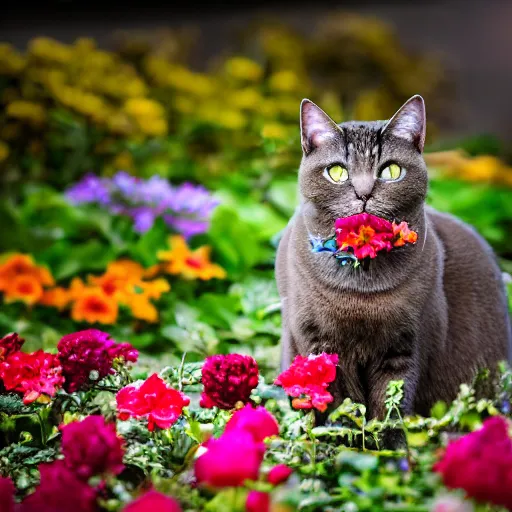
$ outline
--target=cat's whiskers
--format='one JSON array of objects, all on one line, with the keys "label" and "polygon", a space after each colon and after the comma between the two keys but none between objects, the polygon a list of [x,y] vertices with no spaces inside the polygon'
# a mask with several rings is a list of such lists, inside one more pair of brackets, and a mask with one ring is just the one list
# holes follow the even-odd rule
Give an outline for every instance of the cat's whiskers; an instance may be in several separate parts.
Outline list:
[{"label": "cat's whiskers", "polygon": [[426,212],[424,212],[424,219],[425,231],[423,243],[421,251],[422,253],[425,247],[427,237],[428,225],[427,219],[426,216]]}]

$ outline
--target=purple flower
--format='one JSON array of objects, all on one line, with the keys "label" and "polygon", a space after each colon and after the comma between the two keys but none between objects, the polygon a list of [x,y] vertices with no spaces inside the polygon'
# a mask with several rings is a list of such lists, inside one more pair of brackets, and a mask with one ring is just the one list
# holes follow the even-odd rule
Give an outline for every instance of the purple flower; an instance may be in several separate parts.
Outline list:
[{"label": "purple flower", "polygon": [[165,179],[159,176],[153,176],[147,180],[132,176],[124,171],[120,171],[111,178],[100,178],[90,174],[69,189],[66,195],[73,204],[92,203],[106,208],[111,214],[128,216],[134,221],[134,230],[139,233],[143,233],[151,229],[157,217],[162,217],[167,225],[173,230],[187,238],[207,231],[212,213],[219,202],[213,198],[207,189],[199,185],[187,183],[174,187]]},{"label": "purple flower", "polygon": [[71,187],[66,193],[66,195],[69,201],[74,204],[90,203],[108,204],[110,197],[110,191],[104,179],[98,177],[93,174],[87,174],[81,181]]}]

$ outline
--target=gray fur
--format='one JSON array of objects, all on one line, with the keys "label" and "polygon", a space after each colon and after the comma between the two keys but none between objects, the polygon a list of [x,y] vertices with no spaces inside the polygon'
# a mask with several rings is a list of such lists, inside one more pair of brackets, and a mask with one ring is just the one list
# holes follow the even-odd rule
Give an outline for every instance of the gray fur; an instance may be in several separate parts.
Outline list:
[{"label": "gray fur", "polygon": [[[502,276],[491,248],[473,229],[456,219],[427,207],[424,202],[428,185],[427,169],[422,156],[425,133],[425,112],[422,97],[414,96],[387,122],[350,122],[337,125],[318,107],[305,99],[301,107],[301,126],[303,153],[299,174],[301,204],[288,226],[279,245],[276,266],[276,277],[283,306],[282,367],[287,368],[294,356],[325,351],[339,353],[338,377],[332,388],[336,406],[346,397],[366,404],[371,417],[384,415],[384,390],[391,379],[405,379],[404,412],[426,414],[437,400],[452,401],[462,382],[470,382],[478,368],[493,367],[500,360],[510,359],[512,352],[510,321]],[[349,265],[342,268],[329,253],[312,254],[308,234],[326,237],[332,234],[335,219],[363,212],[398,221],[406,220],[418,234],[418,243],[378,255],[365,270]],[[375,176],[386,162],[396,162],[407,170],[405,176],[398,182],[384,182]],[[339,162],[349,170],[349,181],[334,185],[323,176],[324,167]]]}]

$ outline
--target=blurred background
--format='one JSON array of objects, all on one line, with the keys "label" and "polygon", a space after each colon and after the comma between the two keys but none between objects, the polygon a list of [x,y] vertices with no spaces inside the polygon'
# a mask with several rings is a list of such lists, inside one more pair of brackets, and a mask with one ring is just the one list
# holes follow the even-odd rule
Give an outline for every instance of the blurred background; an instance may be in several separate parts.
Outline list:
[{"label": "blurred background", "polygon": [[504,270],[512,271],[512,115],[510,51],[512,47],[512,3],[504,1],[372,2],[275,2],[173,5],[161,2],[122,5],[118,2],[46,2],[35,7],[10,5],[0,19],[0,223],[3,227],[0,239],[0,328],[6,332],[17,330],[34,346],[54,347],[62,334],[90,326],[106,330],[119,339],[127,339],[151,356],[177,361],[185,351],[193,361],[212,353],[232,351],[253,353],[267,370],[275,368],[280,327],[279,302],[273,280],[273,261],[278,236],[296,206],[296,174],[301,155],[298,127],[299,102],[304,96],[314,100],[337,121],[387,119],[411,96],[419,92],[426,100],[428,121],[426,159],[432,176],[428,202],[473,224],[494,247]]}]

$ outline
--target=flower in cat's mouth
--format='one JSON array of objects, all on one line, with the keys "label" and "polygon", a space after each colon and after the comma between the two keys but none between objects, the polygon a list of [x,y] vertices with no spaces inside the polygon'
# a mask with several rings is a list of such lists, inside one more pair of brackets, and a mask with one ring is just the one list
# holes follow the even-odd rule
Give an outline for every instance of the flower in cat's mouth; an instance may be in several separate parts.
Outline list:
[{"label": "flower in cat's mouth", "polygon": [[415,243],[417,239],[417,233],[410,230],[405,221],[398,224],[368,213],[363,213],[343,218],[338,218],[335,223],[336,235],[336,242],[339,250],[344,251],[351,250],[358,260],[368,257],[372,259],[376,257],[378,252],[385,250],[388,252],[395,247],[399,247],[409,243]]},{"label": "flower in cat's mouth", "polygon": [[357,265],[360,260],[367,258],[374,259],[378,252],[385,251],[389,252],[394,248],[403,246],[409,243],[414,244],[417,240],[417,233],[409,228],[407,222],[395,223],[368,213],[362,213],[337,219],[335,223],[335,236],[326,240],[316,239],[311,240],[313,252],[332,252],[342,265],[352,262]]}]

